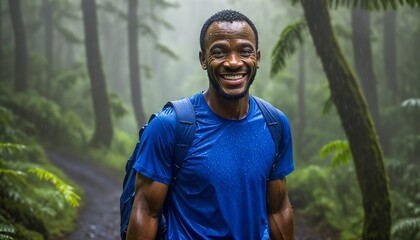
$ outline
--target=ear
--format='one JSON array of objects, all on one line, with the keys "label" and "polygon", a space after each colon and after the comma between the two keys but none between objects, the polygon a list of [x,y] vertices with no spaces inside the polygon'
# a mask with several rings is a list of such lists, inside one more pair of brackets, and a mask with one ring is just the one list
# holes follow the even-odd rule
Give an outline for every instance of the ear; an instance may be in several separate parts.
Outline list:
[{"label": "ear", "polygon": [[201,51],[199,51],[199,59],[202,69],[205,70],[207,69],[207,65],[205,59],[205,54]]},{"label": "ear", "polygon": [[256,59],[257,60],[256,63],[257,68],[259,68],[260,64],[260,60],[261,56],[260,57],[261,53],[260,55],[260,50],[257,50]]}]

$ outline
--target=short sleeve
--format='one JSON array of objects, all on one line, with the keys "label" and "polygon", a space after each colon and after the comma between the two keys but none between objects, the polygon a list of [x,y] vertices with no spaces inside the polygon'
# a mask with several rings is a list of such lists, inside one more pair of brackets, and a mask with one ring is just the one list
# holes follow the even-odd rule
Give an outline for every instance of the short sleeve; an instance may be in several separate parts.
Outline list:
[{"label": "short sleeve", "polygon": [[282,120],[281,123],[282,129],[282,133],[280,147],[279,155],[277,157],[271,173],[269,179],[272,180],[280,179],[286,176],[291,173],[294,169],[293,150],[292,137],[290,125],[288,120],[286,116],[280,111],[279,112],[280,116]]},{"label": "short sleeve", "polygon": [[174,138],[175,134],[176,118],[175,113],[172,107],[169,107],[156,114],[156,116],[147,126],[142,135],[140,142],[139,149],[136,155],[136,161],[133,168],[138,172],[147,177],[159,182],[169,185],[172,178],[172,158]]}]

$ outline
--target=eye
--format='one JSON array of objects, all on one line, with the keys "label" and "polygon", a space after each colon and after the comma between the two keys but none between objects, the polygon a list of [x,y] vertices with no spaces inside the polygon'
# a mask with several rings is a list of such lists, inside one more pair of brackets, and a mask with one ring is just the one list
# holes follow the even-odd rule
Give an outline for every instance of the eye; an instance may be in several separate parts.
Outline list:
[{"label": "eye", "polygon": [[215,49],[211,51],[211,55],[216,58],[221,58],[225,56],[225,54],[222,50],[218,49]]},{"label": "eye", "polygon": [[243,49],[240,53],[240,55],[244,57],[248,57],[252,55],[253,53],[252,49],[250,49],[246,48],[248,49]]}]

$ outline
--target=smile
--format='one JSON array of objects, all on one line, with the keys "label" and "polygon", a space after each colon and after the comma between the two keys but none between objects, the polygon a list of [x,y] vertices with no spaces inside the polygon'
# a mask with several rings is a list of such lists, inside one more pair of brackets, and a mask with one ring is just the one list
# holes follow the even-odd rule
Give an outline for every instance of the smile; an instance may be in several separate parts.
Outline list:
[{"label": "smile", "polygon": [[234,75],[222,75],[223,78],[227,80],[237,80],[241,79],[246,75],[242,74],[238,74]]}]

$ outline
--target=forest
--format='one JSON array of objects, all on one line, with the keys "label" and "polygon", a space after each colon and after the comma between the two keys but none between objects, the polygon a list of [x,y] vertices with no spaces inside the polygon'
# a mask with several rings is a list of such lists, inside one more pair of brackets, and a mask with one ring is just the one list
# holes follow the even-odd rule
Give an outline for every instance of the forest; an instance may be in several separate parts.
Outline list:
[{"label": "forest", "polygon": [[[138,132],[152,113],[159,111],[166,102],[192,95],[207,88],[208,79],[199,62],[199,32],[205,20],[220,9],[233,9],[242,12],[254,22],[259,32],[261,63],[250,93],[268,101],[288,115],[293,133],[295,170],[287,179],[287,188],[296,219],[303,219],[312,232],[327,239],[420,239],[420,180],[419,171],[420,139],[420,0],[215,0],[211,1],[197,0],[0,0],[0,239],[61,239],[75,230],[87,195],[86,191],[50,161],[48,153],[52,151],[109,169],[122,182],[126,162],[138,139]],[[297,225],[294,232],[301,231]]]}]

